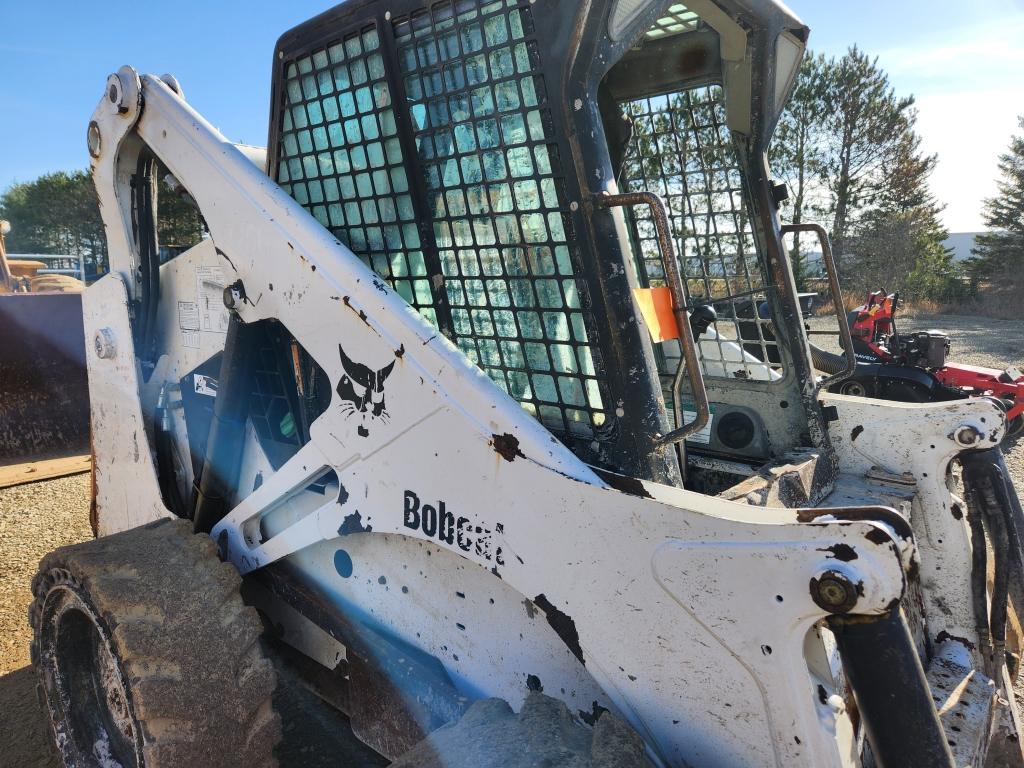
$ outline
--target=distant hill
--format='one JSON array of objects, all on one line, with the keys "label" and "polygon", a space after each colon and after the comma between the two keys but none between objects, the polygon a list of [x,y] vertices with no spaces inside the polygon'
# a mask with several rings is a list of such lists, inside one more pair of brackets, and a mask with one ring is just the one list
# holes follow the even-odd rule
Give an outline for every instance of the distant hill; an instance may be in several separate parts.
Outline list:
[{"label": "distant hill", "polygon": [[947,239],[943,241],[943,246],[953,251],[953,260],[958,263],[972,257],[971,250],[974,246],[975,238],[984,232],[966,232],[964,233],[950,233]]}]

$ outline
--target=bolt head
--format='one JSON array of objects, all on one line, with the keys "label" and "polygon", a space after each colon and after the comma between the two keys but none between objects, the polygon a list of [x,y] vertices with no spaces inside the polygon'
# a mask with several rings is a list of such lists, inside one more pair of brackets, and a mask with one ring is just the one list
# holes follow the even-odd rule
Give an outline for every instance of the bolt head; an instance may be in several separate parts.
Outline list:
[{"label": "bolt head", "polygon": [[847,600],[847,592],[843,584],[833,579],[826,578],[820,581],[818,587],[818,594],[821,600],[827,604],[834,607],[842,605]]},{"label": "bolt head", "polygon": [[90,121],[87,131],[87,146],[90,156],[94,158],[98,158],[101,150],[102,142],[100,129],[96,121]]},{"label": "bolt head", "polygon": [[972,425],[962,425],[955,430],[954,435],[954,440],[959,446],[968,447],[978,444],[983,436],[981,432]]},{"label": "bolt head", "polygon": [[110,75],[107,80],[107,97],[110,102],[117,110],[119,114],[123,114],[127,112],[128,108],[125,102],[125,88],[120,76],[116,73]]},{"label": "bolt head", "polygon": [[844,574],[834,570],[826,570],[810,580],[810,590],[812,598],[817,605],[830,613],[837,614],[848,613],[856,605],[858,598],[858,591],[856,587]]},{"label": "bolt head", "polygon": [[104,359],[113,359],[116,355],[116,346],[114,334],[110,328],[101,328],[94,334],[94,347],[97,357]]}]

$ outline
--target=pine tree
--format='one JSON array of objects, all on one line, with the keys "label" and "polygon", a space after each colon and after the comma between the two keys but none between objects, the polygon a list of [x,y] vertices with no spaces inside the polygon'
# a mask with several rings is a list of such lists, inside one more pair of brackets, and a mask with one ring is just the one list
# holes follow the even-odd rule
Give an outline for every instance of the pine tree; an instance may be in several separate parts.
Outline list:
[{"label": "pine tree", "polygon": [[47,173],[32,182],[13,184],[0,198],[0,217],[11,221],[12,231],[6,241],[9,252],[21,252],[83,256],[87,263],[100,267],[105,262],[106,247],[103,227],[95,190],[89,173],[85,171]]},{"label": "pine tree", "polygon": [[[793,94],[778,124],[769,153],[770,163],[774,173],[790,187],[791,203],[785,213],[789,223],[797,224],[817,218],[820,212],[815,195],[815,182],[824,158],[823,153],[822,117],[824,109],[824,87],[827,62],[822,54],[814,55],[808,54],[803,60]],[[804,289],[806,277],[805,255],[801,248],[801,237],[796,234],[789,254],[798,289]]]},{"label": "pine tree", "polygon": [[[922,152],[913,97],[898,97],[878,63],[855,47],[838,59],[807,55],[795,89],[777,130],[770,155],[773,171],[790,185],[792,199],[788,214],[793,223],[830,217],[832,242],[845,283],[855,292],[885,288],[931,298],[945,298],[959,288],[958,274],[942,242],[947,235],[939,219],[942,209],[931,193],[927,182],[938,158]],[[790,256],[799,287],[804,279],[804,258],[795,240]]]},{"label": "pine tree", "polygon": [[864,53],[855,46],[837,61],[829,61],[825,71],[823,103],[826,143],[820,176],[832,195],[832,241],[837,256],[842,256],[847,248],[847,238],[859,212],[875,209],[886,185],[887,169],[891,168],[899,151],[902,138],[909,129],[913,97],[897,98],[886,73]]},{"label": "pine tree", "polygon": [[853,282],[859,289],[897,290],[912,299],[926,298],[947,301],[958,297],[961,292],[960,272],[952,260],[952,253],[942,245],[948,233],[939,220],[942,208],[936,201],[928,185],[928,179],[937,161],[937,155],[925,155],[921,150],[921,138],[915,133],[916,111],[910,109],[905,112],[906,125],[891,154],[891,164],[886,170],[872,208],[863,215],[849,238],[854,261],[847,273],[855,275]]},{"label": "pine tree", "polygon": [[[976,246],[972,251],[975,256],[971,269],[973,276],[985,280],[989,280],[1006,287],[1018,289],[1024,284],[1024,135],[1012,136],[1008,152],[1001,155],[998,166],[1001,177],[997,184],[998,195],[984,202],[984,217],[986,225],[994,230],[977,237]],[[1020,128],[1024,130],[1024,116],[1018,119]]]},{"label": "pine tree", "polygon": [[[46,254],[64,254],[84,257],[86,264],[98,273],[106,271],[106,246],[105,233],[94,184],[88,170],[46,174],[31,182],[16,183],[0,196],[0,218],[10,220],[12,230],[7,239],[7,251]],[[158,237],[159,243],[180,248],[192,246],[202,238],[203,224],[197,210],[162,183],[158,187]]]}]

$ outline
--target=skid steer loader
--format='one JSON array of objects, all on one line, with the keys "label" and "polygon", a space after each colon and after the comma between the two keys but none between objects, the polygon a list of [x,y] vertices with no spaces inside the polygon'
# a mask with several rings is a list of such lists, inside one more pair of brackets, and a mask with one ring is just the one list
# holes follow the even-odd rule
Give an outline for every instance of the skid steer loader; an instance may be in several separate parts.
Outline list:
[{"label": "skid steer loader", "polygon": [[[190,106],[174,77],[141,76],[126,66],[110,77],[87,134],[108,239],[111,273],[85,291],[84,306],[95,452],[95,540],[48,554],[34,583],[33,652],[57,746],[66,766],[272,765],[281,731],[268,646],[299,660],[306,680],[345,713],[357,738],[395,765],[950,766],[1021,765],[1011,665],[1024,521],[998,446],[1006,424],[1000,404],[984,399],[909,405],[826,392],[854,367],[846,318],[839,316],[848,367],[822,377],[813,368],[777,214],[784,190],[771,182],[765,151],[792,87],[809,30],[777,0],[391,0],[350,0],[282,35],[275,49],[268,151],[233,146]],[[202,215],[209,236],[161,265],[156,223],[158,194],[188,195]],[[843,306],[825,233],[820,235],[835,307]]]}]

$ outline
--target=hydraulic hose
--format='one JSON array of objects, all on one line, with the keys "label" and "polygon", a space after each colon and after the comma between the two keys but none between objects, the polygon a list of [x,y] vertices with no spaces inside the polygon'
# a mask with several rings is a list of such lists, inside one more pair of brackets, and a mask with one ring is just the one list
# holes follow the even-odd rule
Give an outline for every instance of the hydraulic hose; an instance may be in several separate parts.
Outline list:
[{"label": "hydraulic hose", "polygon": [[[971,586],[974,618],[984,660],[988,663],[992,657],[991,635],[988,608],[987,582],[988,564],[988,549],[982,513],[976,495],[970,493],[971,503],[967,504],[967,518],[971,532],[972,556]],[[988,664],[987,674],[991,677],[995,675],[992,665]]]},{"label": "hydraulic hose", "polygon": [[832,615],[827,621],[835,637],[849,685],[855,696],[876,763],[881,768],[952,768],[955,764],[932,698],[922,665],[902,612],[897,608],[882,616]]},{"label": "hydraulic hose", "polygon": [[838,355],[824,350],[812,343],[810,343],[812,362],[816,369],[830,375],[836,375],[846,370],[847,366],[846,357],[843,355]]},{"label": "hydraulic hose", "polygon": [[158,482],[165,505],[178,517],[187,517],[188,511],[178,485],[174,463],[174,453],[171,418],[166,384],[161,388],[156,409],[155,442],[158,470]]},{"label": "hydraulic hose", "polygon": [[1002,664],[1005,635],[1008,601],[1018,608],[1024,604],[1024,554],[1022,550],[1022,534],[1024,530],[1024,518],[1019,500],[1012,486],[1001,450],[997,446],[984,450],[963,452],[959,457],[963,470],[963,480],[971,512],[980,511],[992,545],[995,568],[989,612],[989,633],[992,644],[991,662],[995,670]]}]

